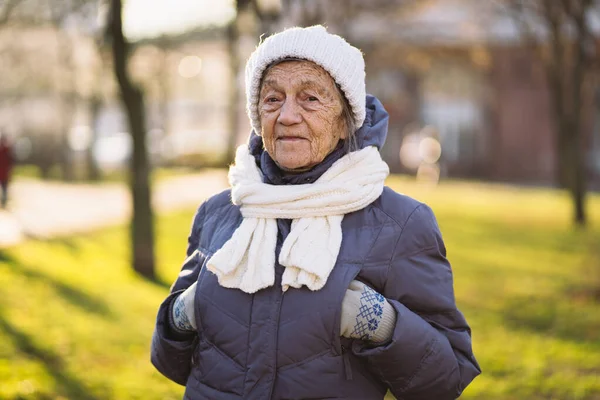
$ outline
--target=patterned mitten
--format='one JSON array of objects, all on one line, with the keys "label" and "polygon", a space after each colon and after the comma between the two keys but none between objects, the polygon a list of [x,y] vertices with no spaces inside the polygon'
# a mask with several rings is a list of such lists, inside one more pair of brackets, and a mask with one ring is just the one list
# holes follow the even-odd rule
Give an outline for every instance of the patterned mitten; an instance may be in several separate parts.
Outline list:
[{"label": "patterned mitten", "polygon": [[396,313],[385,297],[360,281],[353,280],[347,290],[342,303],[341,326],[341,336],[349,338],[364,340],[379,343],[388,341],[392,336],[396,322]]},{"label": "patterned mitten", "polygon": [[197,328],[195,318],[194,308],[196,285],[196,281],[192,285],[179,295],[173,303],[172,310],[172,322],[173,326],[176,330],[184,332],[191,331],[196,331]]}]

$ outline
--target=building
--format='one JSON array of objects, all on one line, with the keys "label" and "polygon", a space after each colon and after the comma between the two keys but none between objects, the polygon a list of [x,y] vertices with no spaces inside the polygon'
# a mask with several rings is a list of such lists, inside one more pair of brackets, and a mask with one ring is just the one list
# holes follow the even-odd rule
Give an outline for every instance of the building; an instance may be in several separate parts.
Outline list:
[{"label": "building", "polygon": [[[296,3],[280,24],[279,28],[303,23],[301,19],[327,23],[332,30],[347,38],[364,52],[367,65],[367,89],[379,97],[390,113],[390,130],[384,156],[394,171],[415,172],[400,162],[399,151],[406,137],[427,127],[441,141],[442,155],[439,162],[442,176],[462,177],[529,184],[554,184],[556,180],[556,150],[553,105],[543,65],[522,39],[522,35],[513,19],[496,6],[499,2],[463,0],[432,0],[408,7],[396,2],[377,0],[370,8],[357,11],[358,3],[352,0],[343,0],[345,7],[334,7],[329,3],[304,9]],[[583,121],[586,159],[591,187],[600,188],[600,82],[597,76],[586,85]],[[600,9],[595,18],[590,19],[592,30],[600,35]]]}]

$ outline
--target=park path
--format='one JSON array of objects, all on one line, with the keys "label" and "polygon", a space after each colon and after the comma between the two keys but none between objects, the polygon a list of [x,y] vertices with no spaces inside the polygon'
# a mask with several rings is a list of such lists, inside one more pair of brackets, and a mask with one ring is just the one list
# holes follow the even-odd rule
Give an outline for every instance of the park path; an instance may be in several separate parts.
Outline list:
[{"label": "park path", "polygon": [[[15,180],[11,188],[11,198],[8,211],[0,210],[0,248],[16,244],[28,237],[39,238],[47,238],[89,231],[108,226],[124,223],[129,220],[131,213],[130,193],[124,184],[70,184],[22,178]],[[156,211],[161,212],[197,206],[206,198],[226,188],[227,184],[226,172],[222,170],[210,170],[205,172],[166,178],[158,182],[153,188],[153,206]]]}]

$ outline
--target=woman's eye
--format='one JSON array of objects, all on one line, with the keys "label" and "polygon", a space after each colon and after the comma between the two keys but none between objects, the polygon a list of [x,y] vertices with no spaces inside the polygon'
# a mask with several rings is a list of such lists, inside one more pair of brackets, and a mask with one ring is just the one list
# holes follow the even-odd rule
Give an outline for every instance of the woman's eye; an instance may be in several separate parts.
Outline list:
[{"label": "woman's eye", "polygon": [[314,96],[309,96],[308,99],[309,102],[313,102],[318,101],[318,98]]},{"label": "woman's eye", "polygon": [[266,99],[266,102],[270,103],[275,102],[279,101],[278,100],[278,98],[274,97],[270,97]]}]

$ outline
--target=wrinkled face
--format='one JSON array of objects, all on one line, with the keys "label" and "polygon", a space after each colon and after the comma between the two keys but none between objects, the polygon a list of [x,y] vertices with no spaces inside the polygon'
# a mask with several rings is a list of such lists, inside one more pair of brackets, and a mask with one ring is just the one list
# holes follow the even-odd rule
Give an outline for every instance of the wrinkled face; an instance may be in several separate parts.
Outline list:
[{"label": "wrinkled face", "polygon": [[330,75],[318,65],[308,61],[285,61],[270,68],[264,77],[260,92],[258,107],[265,149],[280,168],[290,171],[300,171],[307,170],[320,163],[336,146],[340,139],[345,139],[347,134],[344,120],[342,116],[343,106],[341,95]]}]

